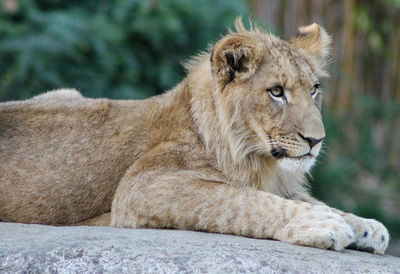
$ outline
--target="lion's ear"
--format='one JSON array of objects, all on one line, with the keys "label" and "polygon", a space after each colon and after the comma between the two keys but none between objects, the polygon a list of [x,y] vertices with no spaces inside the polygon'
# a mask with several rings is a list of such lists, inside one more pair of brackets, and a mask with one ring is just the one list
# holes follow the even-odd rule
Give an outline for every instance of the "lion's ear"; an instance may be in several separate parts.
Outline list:
[{"label": "lion's ear", "polygon": [[252,39],[244,35],[238,34],[231,34],[221,39],[215,46],[211,58],[211,62],[213,74],[216,79],[218,84],[221,89],[234,79],[245,80],[251,77],[256,71],[263,56],[262,51],[262,46]]},{"label": "lion's ear", "polygon": [[325,62],[329,55],[330,50],[331,38],[323,28],[315,23],[307,26],[300,27],[297,34],[288,41],[297,48],[303,49],[305,51],[320,64]]}]

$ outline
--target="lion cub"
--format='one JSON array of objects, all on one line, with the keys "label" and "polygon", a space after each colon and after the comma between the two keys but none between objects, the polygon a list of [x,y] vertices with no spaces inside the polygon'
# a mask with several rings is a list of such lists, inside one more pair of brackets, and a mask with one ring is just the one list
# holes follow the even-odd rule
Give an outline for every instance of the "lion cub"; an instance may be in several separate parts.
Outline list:
[{"label": "lion cub", "polygon": [[310,197],[305,188],[306,180],[305,175],[314,164],[325,136],[321,115],[322,94],[319,79],[327,75],[324,69],[331,39],[318,24],[299,28],[299,33],[287,42],[256,28],[246,30],[238,19],[235,32],[230,32],[216,43],[212,52],[200,55],[187,65],[188,76],[170,92],[141,101],[97,99],[84,98],[75,90],[52,91],[25,101],[0,103],[0,217],[1,221],[46,224],[66,224],[107,225],[136,228],[169,228],[198,230],[280,240],[289,243],[328,249],[341,250],[349,246],[383,255],[390,238],[385,227],[375,220],[361,218],[329,207]]}]

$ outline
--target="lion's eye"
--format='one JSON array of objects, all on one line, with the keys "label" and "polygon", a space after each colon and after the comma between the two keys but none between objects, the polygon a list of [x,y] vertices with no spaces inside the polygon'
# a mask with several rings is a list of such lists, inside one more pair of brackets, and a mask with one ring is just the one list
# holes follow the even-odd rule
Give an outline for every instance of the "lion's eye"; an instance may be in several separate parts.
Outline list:
[{"label": "lion's eye", "polygon": [[266,90],[273,96],[276,97],[282,97],[284,94],[283,87],[281,85],[277,85],[272,88]]},{"label": "lion's eye", "polygon": [[321,86],[320,83],[316,83],[314,86],[314,88],[312,92],[311,93],[313,99],[315,99],[315,98],[318,94],[318,90],[320,87]]}]

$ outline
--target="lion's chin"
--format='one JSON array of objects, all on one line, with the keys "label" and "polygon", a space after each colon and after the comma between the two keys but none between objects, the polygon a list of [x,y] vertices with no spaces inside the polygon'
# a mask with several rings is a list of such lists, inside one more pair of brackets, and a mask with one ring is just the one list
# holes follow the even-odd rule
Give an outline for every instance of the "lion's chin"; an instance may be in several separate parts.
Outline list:
[{"label": "lion's chin", "polygon": [[306,156],[299,158],[295,158],[285,157],[278,160],[277,159],[278,166],[282,169],[286,171],[295,173],[299,172],[308,173],[312,167],[315,163],[315,157],[311,156]]}]

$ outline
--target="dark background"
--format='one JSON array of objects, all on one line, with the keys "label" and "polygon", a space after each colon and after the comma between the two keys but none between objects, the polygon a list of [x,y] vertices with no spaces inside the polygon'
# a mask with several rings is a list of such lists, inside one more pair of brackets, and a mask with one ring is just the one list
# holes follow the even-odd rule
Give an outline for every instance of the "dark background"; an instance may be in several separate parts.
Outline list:
[{"label": "dark background", "polygon": [[324,80],[325,92],[324,117],[327,134],[325,151],[313,173],[312,190],[315,196],[332,206],[364,216],[379,219],[389,228],[392,237],[390,253],[400,255],[399,239],[400,235],[400,0],[363,1],[281,0],[262,1],[218,0],[186,1],[182,0],[131,0],[111,1],[75,0],[0,0],[0,101],[24,99],[45,91],[60,88],[76,88],[89,97],[98,97],[142,99],[168,90],[184,78],[185,73],[181,64],[191,56],[207,49],[210,42],[214,42],[232,26],[235,18],[241,14],[245,22],[250,17],[263,27],[286,39],[296,32],[298,26],[316,22],[324,26],[333,37],[333,48],[330,67],[331,78]]}]

